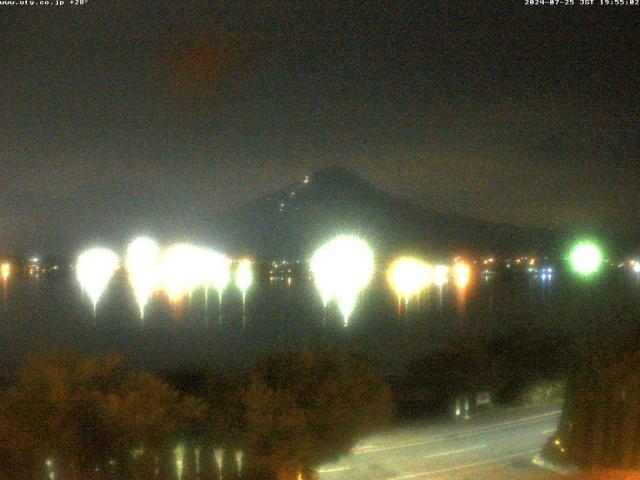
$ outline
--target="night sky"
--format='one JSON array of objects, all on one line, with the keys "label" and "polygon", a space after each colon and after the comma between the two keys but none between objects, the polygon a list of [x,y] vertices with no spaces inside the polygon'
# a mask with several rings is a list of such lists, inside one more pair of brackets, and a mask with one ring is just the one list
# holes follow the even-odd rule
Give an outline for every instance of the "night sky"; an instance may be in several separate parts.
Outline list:
[{"label": "night sky", "polygon": [[530,7],[521,0],[506,2],[330,2],[91,0],[86,6],[43,7],[0,6],[0,199],[0,249],[24,253],[65,253],[99,239],[116,248],[136,234],[149,233],[162,239],[199,240],[211,235],[202,219],[211,213],[237,206],[328,165],[344,165],[382,189],[433,209],[526,226],[586,229],[604,227],[630,235],[640,235],[640,7]]}]

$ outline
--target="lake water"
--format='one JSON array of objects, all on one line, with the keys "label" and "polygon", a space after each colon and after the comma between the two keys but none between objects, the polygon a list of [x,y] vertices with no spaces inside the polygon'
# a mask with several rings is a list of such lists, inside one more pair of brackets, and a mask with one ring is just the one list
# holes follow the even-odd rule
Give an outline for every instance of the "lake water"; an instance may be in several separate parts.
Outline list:
[{"label": "lake water", "polygon": [[384,371],[397,372],[412,358],[443,341],[486,336],[521,330],[525,334],[582,335],[595,340],[620,338],[640,325],[640,278],[627,271],[612,268],[594,279],[577,281],[570,273],[556,272],[553,279],[545,281],[528,274],[500,275],[486,278],[476,273],[463,293],[451,282],[441,288],[434,286],[399,314],[397,300],[380,274],[360,297],[349,326],[345,328],[335,306],[328,309],[325,322],[321,301],[311,281],[304,274],[294,277],[290,285],[285,281],[270,281],[267,273],[259,275],[247,295],[246,314],[243,321],[241,294],[231,286],[223,295],[222,318],[218,318],[218,293],[211,291],[208,297],[208,313],[204,307],[204,293],[196,292],[179,305],[171,305],[161,293],[149,302],[144,323],[138,319],[138,312],[126,280],[122,275],[114,279],[98,306],[95,319],[90,304],[72,275],[61,278],[10,277],[0,310],[0,353],[5,376],[31,354],[42,351],[71,350],[93,353],[111,351],[124,354],[132,365],[158,370],[196,366],[228,371],[247,368],[260,356],[289,349],[298,349],[321,343],[346,345],[362,353]]}]

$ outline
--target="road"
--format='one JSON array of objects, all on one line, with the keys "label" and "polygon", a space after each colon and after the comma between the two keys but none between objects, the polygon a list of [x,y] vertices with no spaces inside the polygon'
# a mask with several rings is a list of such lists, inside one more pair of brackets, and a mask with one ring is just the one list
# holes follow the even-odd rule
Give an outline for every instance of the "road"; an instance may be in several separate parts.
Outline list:
[{"label": "road", "polygon": [[543,443],[555,430],[560,414],[558,406],[507,412],[466,421],[446,422],[399,429],[365,439],[356,446],[349,455],[332,464],[322,466],[319,470],[321,480],[364,480],[368,479],[403,480],[429,478],[453,479],[458,478],[480,478],[480,472],[532,458],[540,449]]}]

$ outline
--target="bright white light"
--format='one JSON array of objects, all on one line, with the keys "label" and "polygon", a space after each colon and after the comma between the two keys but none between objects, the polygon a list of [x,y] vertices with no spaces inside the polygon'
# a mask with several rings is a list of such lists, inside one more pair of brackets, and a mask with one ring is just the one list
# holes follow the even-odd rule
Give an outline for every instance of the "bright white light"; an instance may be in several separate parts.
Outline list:
[{"label": "bright white light", "polygon": [[201,249],[191,245],[185,244],[177,244],[167,249],[162,256],[160,267],[160,276],[162,284],[171,301],[178,301],[187,294],[191,294],[196,287],[202,284],[203,275],[201,261]]},{"label": "bright white light", "polygon": [[331,259],[331,251],[325,246],[318,249],[316,251],[313,255],[310,262],[310,268],[312,272],[316,286],[321,296],[325,309],[335,293],[334,274],[333,267],[334,269]]},{"label": "bright white light", "polygon": [[458,288],[464,288],[468,285],[470,278],[471,271],[470,267],[467,263],[463,262],[455,262],[453,269],[453,275],[455,283]]},{"label": "bright white light", "polygon": [[82,253],[78,258],[76,269],[77,278],[82,288],[89,296],[93,304],[94,312],[97,304],[100,298],[106,289],[113,275],[117,269],[119,261],[118,257],[113,251],[103,248],[93,248]]},{"label": "bright white light", "polygon": [[212,287],[218,291],[218,309],[220,321],[222,318],[222,296],[224,291],[227,287],[231,279],[231,260],[222,254],[211,250],[204,250],[201,252],[202,260],[203,280],[205,292],[205,312],[208,307],[208,289]]},{"label": "bright white light", "polygon": [[235,280],[236,285],[241,291],[244,297],[249,287],[252,285],[253,281],[252,262],[247,259],[242,259],[239,263],[236,271]]},{"label": "bright white light", "polygon": [[426,263],[418,259],[410,257],[401,257],[393,262],[388,271],[388,279],[396,294],[407,302],[414,296],[427,287],[431,283],[432,275],[431,267]]},{"label": "bright white light", "polygon": [[591,274],[598,270],[602,262],[603,258],[601,250],[594,244],[589,242],[582,242],[575,246],[570,255],[570,261],[574,270],[580,274],[586,276]]},{"label": "bright white light", "polygon": [[221,295],[230,282],[230,268],[231,260],[222,254],[211,250],[201,250],[201,263],[203,280],[205,288],[214,287]]},{"label": "bright white light", "polygon": [[2,277],[5,282],[6,282],[11,272],[11,264],[7,263],[3,263],[1,267],[0,268]]},{"label": "bright white light", "polygon": [[339,236],[321,247],[314,253],[311,264],[316,283],[325,303],[331,298],[335,298],[346,326],[355,306],[357,296],[369,283],[373,274],[374,266],[373,253],[366,242],[354,236]]},{"label": "bright white light", "polygon": [[159,273],[159,263],[160,249],[155,241],[146,237],[139,237],[131,242],[127,248],[126,267],[129,274],[129,277],[140,312],[140,319],[144,318],[144,309],[149,299],[158,285],[160,280]]},{"label": "bright white light", "polygon": [[630,262],[633,272],[638,273],[640,273],[640,262],[636,260],[634,260]]},{"label": "bright white light", "polygon": [[433,281],[436,286],[441,287],[448,282],[449,271],[449,267],[444,265],[436,265],[433,271]]}]

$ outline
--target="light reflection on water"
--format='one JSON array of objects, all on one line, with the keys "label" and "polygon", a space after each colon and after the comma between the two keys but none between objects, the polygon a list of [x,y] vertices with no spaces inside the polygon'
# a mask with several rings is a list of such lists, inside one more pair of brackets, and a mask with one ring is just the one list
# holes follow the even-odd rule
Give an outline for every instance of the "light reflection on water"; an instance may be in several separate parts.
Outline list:
[{"label": "light reflection on water", "polygon": [[145,323],[141,325],[135,300],[123,277],[115,279],[99,303],[94,324],[90,303],[83,299],[73,278],[56,279],[10,278],[6,290],[6,299],[0,312],[0,354],[8,370],[30,353],[54,349],[69,349],[91,352],[117,351],[150,368],[175,368],[181,365],[198,365],[229,369],[244,368],[259,356],[281,350],[301,348],[323,342],[336,343],[356,347],[388,368],[401,367],[407,360],[443,340],[484,336],[517,330],[532,330],[550,333],[593,332],[597,330],[612,335],[638,326],[640,289],[639,280],[618,273],[588,283],[575,281],[566,275],[558,275],[547,281],[535,276],[487,277],[474,276],[462,291],[452,281],[440,287],[434,286],[409,302],[398,315],[397,298],[380,275],[361,296],[350,326],[345,330],[336,306],[330,303],[326,312],[326,323],[323,327],[323,305],[312,283],[306,277],[277,283],[258,276],[246,299],[246,326],[243,330],[241,293],[231,287],[224,293],[220,319],[217,294],[209,295],[208,316],[205,310],[205,295],[201,290],[173,305],[160,294],[151,299],[145,311]]}]

